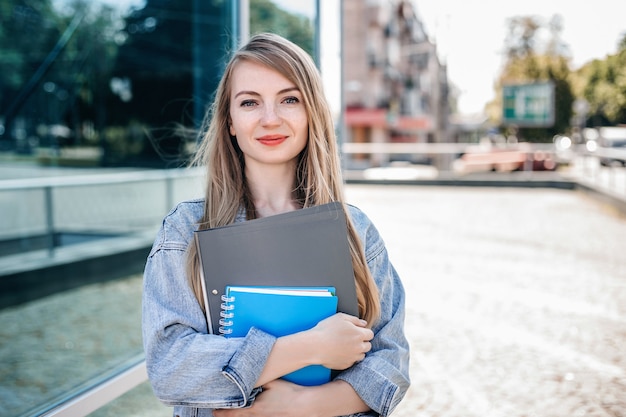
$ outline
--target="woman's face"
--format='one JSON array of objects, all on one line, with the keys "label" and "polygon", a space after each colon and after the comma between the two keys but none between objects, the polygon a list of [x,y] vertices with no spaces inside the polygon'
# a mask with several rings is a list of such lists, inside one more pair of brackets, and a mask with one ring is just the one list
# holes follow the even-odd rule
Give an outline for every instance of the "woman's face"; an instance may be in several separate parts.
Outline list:
[{"label": "woman's face", "polygon": [[230,97],[230,134],[236,137],[239,146],[243,153],[247,167],[283,164],[293,164],[299,154],[305,147],[308,139],[308,122],[302,94],[295,85],[278,72],[263,65],[246,61],[242,61],[236,64],[232,74]]}]

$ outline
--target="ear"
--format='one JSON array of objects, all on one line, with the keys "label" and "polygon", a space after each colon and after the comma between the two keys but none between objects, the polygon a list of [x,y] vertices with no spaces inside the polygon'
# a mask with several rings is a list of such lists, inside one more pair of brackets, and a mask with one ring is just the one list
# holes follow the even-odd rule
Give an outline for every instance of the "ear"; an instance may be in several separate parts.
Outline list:
[{"label": "ear", "polygon": [[229,132],[231,136],[236,136],[236,133],[234,129],[232,123],[232,119],[231,121],[230,116],[228,120]]}]

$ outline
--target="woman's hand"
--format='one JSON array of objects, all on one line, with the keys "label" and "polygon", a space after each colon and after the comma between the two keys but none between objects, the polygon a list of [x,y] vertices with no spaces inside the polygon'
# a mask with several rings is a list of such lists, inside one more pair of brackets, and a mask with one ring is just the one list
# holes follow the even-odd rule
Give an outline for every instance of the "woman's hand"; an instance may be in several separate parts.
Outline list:
[{"label": "woman's hand", "polygon": [[344,370],[364,359],[366,353],[371,350],[371,341],[374,335],[365,322],[356,317],[341,313],[338,313],[320,322],[312,329],[278,338],[272,349],[261,374],[256,382],[255,387],[264,386],[269,382],[305,366],[319,364],[331,369]]},{"label": "woman's hand", "polygon": [[342,313],[338,313],[318,323],[314,328],[309,331],[313,337],[312,340],[316,347],[315,351],[320,356],[315,362],[331,369],[343,370],[364,359],[366,353],[371,350],[371,341],[375,334],[367,326],[365,321],[353,316]]},{"label": "woman's hand", "polygon": [[268,383],[263,386],[263,390],[256,398],[251,407],[245,408],[213,410],[214,417],[279,417],[302,416],[305,410],[302,408],[306,406],[299,401],[298,395],[308,388],[279,379]]}]

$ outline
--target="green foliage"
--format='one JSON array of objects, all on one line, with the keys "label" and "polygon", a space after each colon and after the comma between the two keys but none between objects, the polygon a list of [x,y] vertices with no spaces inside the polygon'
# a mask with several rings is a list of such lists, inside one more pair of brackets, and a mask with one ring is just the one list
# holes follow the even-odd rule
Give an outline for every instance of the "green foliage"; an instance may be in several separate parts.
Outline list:
[{"label": "green foliage", "polygon": [[604,60],[595,60],[582,67],[576,74],[582,87],[581,95],[589,104],[588,125],[601,125],[606,124],[613,125],[626,123],[626,48],[622,48],[617,54],[609,56]]},{"label": "green foliage", "polygon": [[588,104],[589,112],[586,116],[586,126],[593,126],[626,124],[626,32],[618,43],[618,53],[608,56],[603,60],[593,60],[574,72],[570,70],[567,60],[558,45],[559,24],[553,20],[550,25],[553,36],[550,47],[540,53],[536,37],[543,24],[535,17],[513,18],[510,23],[509,37],[506,42],[507,61],[496,89],[500,89],[502,84],[514,82],[528,82],[544,80],[552,80],[555,84],[555,101],[556,118],[554,128],[548,129],[521,129],[522,136],[531,140],[550,139],[554,134],[568,131],[570,127],[573,102],[577,99],[584,99]]},{"label": "green foliage", "polygon": [[[569,78],[570,72],[567,58],[562,53],[565,49],[559,37],[561,28],[558,16],[552,18],[548,24],[533,16],[515,17],[509,21],[509,32],[505,45],[507,60],[496,87],[499,92],[504,84],[518,84],[551,81],[555,87],[555,120],[553,126],[544,128],[520,128],[518,132],[520,139],[533,142],[548,142],[558,133],[565,131],[569,128],[572,112],[572,105],[574,101],[574,96]],[[540,31],[548,28],[551,34],[551,38],[547,45],[542,47],[538,40]]]},{"label": "green foliage", "polygon": [[43,60],[59,35],[59,19],[52,7],[50,0],[31,1],[25,0],[0,0],[0,98],[6,101],[0,103],[0,109],[8,105],[6,100],[16,94],[20,86],[24,84]]},{"label": "green foliage", "polygon": [[250,3],[250,33],[253,34],[263,32],[272,32],[285,37],[301,47],[311,55],[314,56],[314,28],[311,20],[306,17],[292,14],[283,10],[278,7],[270,0],[252,0]]},{"label": "green foliage", "polygon": [[[52,0],[0,0],[0,112],[5,118],[6,132],[10,133],[11,124],[19,116],[28,127],[39,125],[65,125],[73,130],[72,144],[82,144],[81,123],[96,113],[95,107],[100,103],[94,101],[94,97],[106,90],[108,81],[104,75],[108,72],[115,49],[110,28],[115,28],[115,17],[110,8],[85,0],[73,0],[62,3],[54,2],[60,8],[54,8]],[[46,144],[44,137],[40,143]]]}]

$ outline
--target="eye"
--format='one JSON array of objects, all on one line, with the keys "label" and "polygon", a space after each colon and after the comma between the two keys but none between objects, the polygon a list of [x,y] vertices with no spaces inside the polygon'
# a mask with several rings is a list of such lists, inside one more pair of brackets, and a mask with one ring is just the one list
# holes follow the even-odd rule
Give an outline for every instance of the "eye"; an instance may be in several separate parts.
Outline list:
[{"label": "eye", "polygon": [[251,107],[256,105],[256,101],[252,100],[248,99],[250,100],[243,100],[240,104],[241,107]]},{"label": "eye", "polygon": [[296,104],[300,102],[299,98],[294,96],[288,96],[290,97],[286,97],[283,101],[283,103],[288,104]]}]

